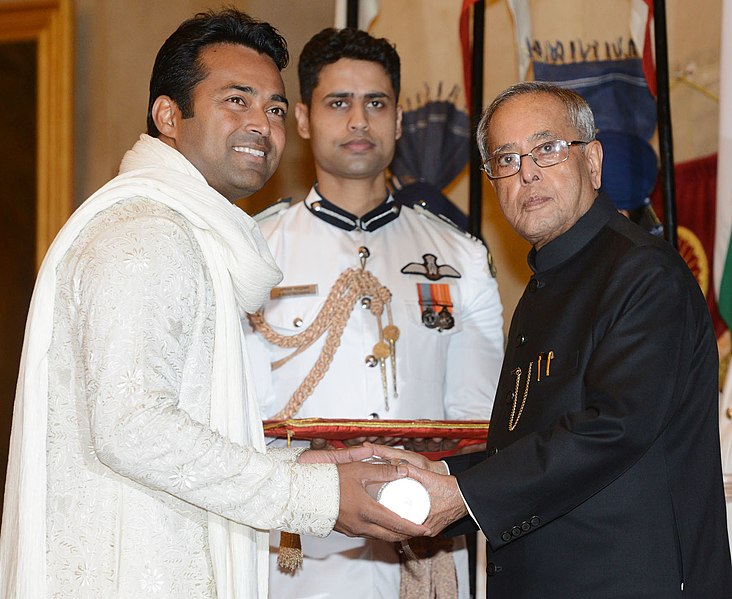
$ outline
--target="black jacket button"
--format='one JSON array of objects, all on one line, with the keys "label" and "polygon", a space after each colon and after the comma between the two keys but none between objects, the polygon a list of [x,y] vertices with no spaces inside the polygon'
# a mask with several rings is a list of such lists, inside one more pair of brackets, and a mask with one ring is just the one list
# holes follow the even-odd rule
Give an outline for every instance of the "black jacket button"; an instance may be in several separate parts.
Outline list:
[{"label": "black jacket button", "polygon": [[494,446],[489,448],[487,453],[489,457],[492,456],[496,455],[499,451],[500,450],[496,447]]},{"label": "black jacket button", "polygon": [[501,534],[501,539],[505,542],[507,542],[511,540],[512,536],[510,532],[506,531]]},{"label": "black jacket button", "polygon": [[537,516],[533,516],[529,521],[532,526],[539,526],[539,525],[541,522],[540,518]]},{"label": "black jacket button", "polygon": [[488,577],[493,576],[495,575],[503,569],[492,562],[489,562],[486,566],[486,573]]},{"label": "black jacket button", "polygon": [[528,521],[524,521],[523,523],[522,521],[521,527],[522,531],[526,532],[530,530],[532,526],[531,525]]},{"label": "black jacket button", "polygon": [[528,290],[531,292],[535,292],[539,289],[543,287],[544,287],[544,283],[535,278],[532,277],[529,282],[528,286]]},{"label": "black jacket button", "polygon": [[520,333],[517,335],[516,342],[516,347],[520,347],[526,343],[526,336]]},{"label": "black jacket button", "polygon": [[515,537],[519,537],[522,533],[522,531],[520,527],[516,526],[514,526],[511,531],[512,536]]}]

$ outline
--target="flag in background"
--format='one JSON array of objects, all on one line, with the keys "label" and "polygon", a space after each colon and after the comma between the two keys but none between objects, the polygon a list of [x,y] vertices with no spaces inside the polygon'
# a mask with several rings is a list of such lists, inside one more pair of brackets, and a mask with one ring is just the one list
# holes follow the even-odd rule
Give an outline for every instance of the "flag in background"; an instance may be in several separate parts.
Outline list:
[{"label": "flag in background", "polygon": [[621,131],[639,136],[645,140],[650,140],[656,127],[657,119],[656,103],[649,91],[643,71],[641,59],[630,58],[619,60],[592,60],[579,62],[557,63],[534,61],[533,65],[535,81],[547,81],[576,92],[588,102],[594,114],[596,128],[606,131]]},{"label": "flag in background", "polygon": [[642,57],[643,69],[649,91],[655,98],[656,92],[655,57],[654,55],[655,47],[653,25],[653,0],[632,0],[630,19],[630,26],[631,36]]},{"label": "flag in background", "polygon": [[[714,282],[717,293],[720,314],[729,328],[732,329],[732,167],[732,94],[732,0],[723,0],[722,9],[722,33],[720,59],[720,95],[718,168],[717,181],[717,206],[714,257]],[[728,385],[730,380],[728,375],[727,380]]]},{"label": "flag in background", "polygon": [[[513,19],[516,44],[518,50],[518,81],[525,81],[531,61],[530,53],[526,49],[531,42],[532,28],[531,14],[528,0],[506,0]],[[477,0],[463,0],[460,16],[459,27],[464,77],[465,98],[471,98],[472,52],[472,40],[470,28],[473,6]]]},{"label": "flag in background", "polygon": [[531,14],[528,0],[507,0],[508,6],[513,17],[516,43],[516,47],[519,49],[518,62],[518,81],[525,81],[531,61],[531,58],[526,46],[530,44],[533,35],[532,30]]},{"label": "flag in background", "polygon": [[[732,159],[732,70],[732,0],[723,0],[721,20],[720,73],[720,98],[717,186],[716,225],[713,264],[714,283],[717,293],[719,311],[728,327],[732,327],[732,171],[729,164]],[[727,511],[729,541],[732,549],[732,373],[732,369],[728,367],[720,400],[720,435],[722,464]]]},{"label": "flag in background", "polygon": [[459,22],[459,35],[461,42],[461,48],[463,71],[464,87],[465,97],[470,109],[472,73],[472,43],[471,26],[473,6],[477,0],[463,0]]}]

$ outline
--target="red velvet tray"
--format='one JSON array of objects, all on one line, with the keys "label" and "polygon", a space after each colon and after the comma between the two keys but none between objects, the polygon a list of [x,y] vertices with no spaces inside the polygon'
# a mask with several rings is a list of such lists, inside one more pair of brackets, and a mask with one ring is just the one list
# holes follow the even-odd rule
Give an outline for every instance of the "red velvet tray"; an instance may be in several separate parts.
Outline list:
[{"label": "red velvet tray", "polygon": [[307,440],[312,439],[328,439],[334,447],[344,447],[343,440],[365,437],[435,438],[459,439],[458,447],[448,452],[421,452],[432,459],[436,459],[463,451],[473,445],[486,443],[489,424],[488,420],[370,420],[333,419],[319,418],[305,418],[282,420],[264,420],[263,425],[265,436],[270,437]]}]

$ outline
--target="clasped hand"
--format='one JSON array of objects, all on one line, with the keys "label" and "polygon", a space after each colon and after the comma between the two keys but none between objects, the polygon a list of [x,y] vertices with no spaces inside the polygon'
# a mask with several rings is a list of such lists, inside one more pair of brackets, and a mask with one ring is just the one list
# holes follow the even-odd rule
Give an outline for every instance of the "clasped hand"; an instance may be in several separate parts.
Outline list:
[{"label": "clasped hand", "polygon": [[[468,513],[459,491],[456,479],[448,475],[444,463],[431,461],[417,453],[391,447],[367,443],[360,447],[352,447],[341,450],[311,450],[303,452],[297,460],[301,463],[334,463],[338,467],[340,487],[339,515],[335,526],[336,530],[349,536],[359,536],[390,541],[398,541],[417,536],[434,536],[451,523]],[[424,525],[418,525],[400,517],[374,500],[374,490],[380,488],[384,483],[407,476],[416,479],[429,491],[431,506],[429,515]],[[375,456],[392,463],[367,463],[362,461]]]},{"label": "clasped hand", "polygon": [[417,480],[427,489],[430,497],[430,510],[427,520],[423,523],[432,531],[428,536],[434,536],[452,523],[468,514],[467,508],[464,502],[455,477],[449,475],[445,463],[441,461],[433,461],[420,454],[391,447],[373,445],[366,443],[364,447],[371,448],[375,454],[385,459],[393,461],[399,460],[407,462],[406,467],[408,472],[408,476]]},{"label": "clasped hand", "polygon": [[340,492],[339,513],[334,529],[346,535],[380,539],[388,541],[398,541],[417,536],[426,536],[432,534],[428,527],[415,524],[400,517],[390,510],[379,504],[374,498],[375,493],[384,483],[408,476],[407,465],[384,463],[370,463],[362,461],[374,456],[375,444],[338,450],[307,450],[298,457],[298,463],[332,463],[337,465],[339,476]]}]

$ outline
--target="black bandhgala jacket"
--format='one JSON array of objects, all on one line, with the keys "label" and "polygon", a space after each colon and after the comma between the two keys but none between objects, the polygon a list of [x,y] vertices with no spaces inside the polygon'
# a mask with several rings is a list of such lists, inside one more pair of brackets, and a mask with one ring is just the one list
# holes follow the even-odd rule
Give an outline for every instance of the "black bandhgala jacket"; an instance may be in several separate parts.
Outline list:
[{"label": "black bandhgala jacket", "polygon": [[[718,360],[715,338],[703,294],[683,260],[669,243],[649,235],[617,213],[609,199],[601,194],[587,213],[569,230],[528,257],[533,274],[514,313],[490,426],[487,453],[447,459],[470,511],[488,539],[487,589],[489,599],[727,599],[732,598],[732,579],[722,480],[718,422]],[[476,526],[468,517],[452,526],[454,534]]]}]

